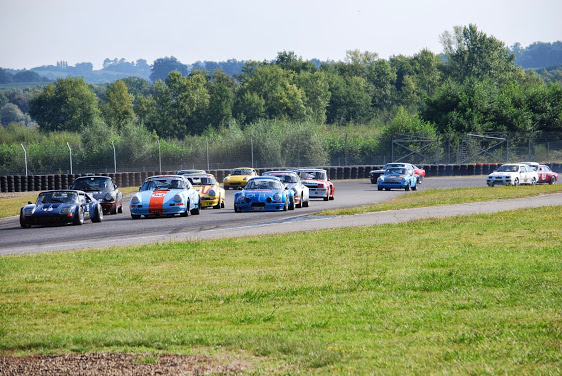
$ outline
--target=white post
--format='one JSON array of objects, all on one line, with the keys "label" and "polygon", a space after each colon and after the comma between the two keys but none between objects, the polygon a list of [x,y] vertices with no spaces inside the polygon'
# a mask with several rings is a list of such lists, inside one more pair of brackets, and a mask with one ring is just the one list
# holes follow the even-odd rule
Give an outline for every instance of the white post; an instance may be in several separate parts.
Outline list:
[{"label": "white post", "polygon": [[116,151],[115,146],[113,141],[111,141],[112,147],[113,147],[114,161],[114,173],[117,173],[116,168]]},{"label": "white post", "polygon": [[161,159],[161,150],[159,138],[157,140],[158,144],[159,160],[159,170],[160,174],[162,172]]},{"label": "white post", "polygon": [[253,141],[253,137],[251,137],[251,167],[254,168],[254,154]]},{"label": "white post", "polygon": [[70,174],[73,174],[72,159],[72,151],[70,146],[68,142],[67,141],[67,146],[69,150],[70,164]]},{"label": "white post", "polygon": [[207,172],[208,174],[210,170],[209,153],[209,147],[208,138],[206,138],[206,150],[207,166]]},{"label": "white post", "polygon": [[25,175],[28,176],[27,158],[27,153],[25,148],[23,144],[19,144],[22,146],[24,153],[25,172]]}]

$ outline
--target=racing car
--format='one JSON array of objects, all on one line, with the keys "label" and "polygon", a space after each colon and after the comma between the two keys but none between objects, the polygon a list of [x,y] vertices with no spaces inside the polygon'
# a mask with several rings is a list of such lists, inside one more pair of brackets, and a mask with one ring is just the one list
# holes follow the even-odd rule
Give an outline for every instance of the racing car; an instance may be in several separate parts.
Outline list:
[{"label": "racing car", "polygon": [[302,182],[305,186],[309,188],[309,198],[322,198],[326,201],[330,200],[334,200],[334,192],[335,188],[333,184],[328,177],[327,171],[323,169],[299,169],[295,171],[297,171]]},{"label": "racing car", "polygon": [[379,176],[377,183],[377,187],[379,191],[384,189],[388,191],[393,188],[402,189],[409,191],[410,189],[414,191],[417,190],[418,179],[417,175],[414,174],[413,169],[406,167],[391,167],[386,170],[382,176]]},{"label": "racing car", "polygon": [[558,173],[555,172],[551,170],[549,166],[545,165],[539,165],[537,169],[538,177],[538,182],[536,183],[542,183],[555,184],[558,179]]},{"label": "racing car", "polygon": [[259,175],[255,169],[247,167],[242,167],[240,168],[236,168],[231,170],[230,174],[226,176],[223,180],[223,184],[225,191],[231,188],[236,189],[245,187],[248,180],[253,177]]},{"label": "racing car", "polygon": [[199,192],[201,199],[201,207],[203,208],[212,207],[216,209],[225,208],[225,190],[221,187],[212,174],[204,174],[202,175],[192,175],[186,176],[191,183],[194,189]]},{"label": "racing car", "polygon": [[234,197],[234,212],[257,211],[287,211],[289,208],[289,203],[294,202],[292,190],[286,188],[283,183],[278,177],[272,176],[261,176],[251,178],[247,183],[245,187],[242,191],[236,193]]},{"label": "racing car", "polygon": [[408,163],[402,163],[397,162],[393,163],[388,163],[384,165],[382,169],[376,170],[372,170],[368,173],[372,184],[376,184],[378,181],[378,177],[384,174],[387,169],[393,167],[403,167],[408,168],[413,170],[413,172],[417,177],[417,183],[420,184],[422,183],[426,173],[425,169],[419,168],[418,166]]},{"label": "racing car", "polygon": [[519,163],[507,164],[502,165],[495,171],[488,176],[486,181],[488,186],[492,187],[497,184],[504,185],[512,185],[517,186],[521,184],[528,184],[535,185],[537,182],[539,177],[537,172],[530,165]]},{"label": "racing car", "polygon": [[95,223],[101,222],[103,218],[103,210],[99,202],[94,198],[83,191],[77,190],[52,190],[40,192],[35,203],[30,202],[20,210],[20,224],[22,228],[29,228],[33,225],[66,224],[82,225],[84,221],[89,219]]},{"label": "racing car", "polygon": [[300,208],[309,206],[309,188],[302,183],[300,178],[296,171],[267,171],[262,174],[262,176],[275,176],[281,179],[284,184],[286,188],[293,191],[293,200],[289,204],[289,208],[295,207]]},{"label": "racing car", "polygon": [[158,216],[179,214],[181,216],[188,216],[189,213],[196,215],[200,214],[201,200],[199,193],[192,186],[188,179],[182,175],[157,175],[146,178],[139,190],[131,199],[130,203],[131,219],[138,219],[142,216]]},{"label": "racing car", "polygon": [[82,177],[78,177],[71,186],[71,189],[77,190],[81,190],[90,194],[97,200],[99,201],[105,214],[111,214],[122,213],[123,204],[122,199],[122,194],[119,190],[111,177],[105,176],[86,176]]}]

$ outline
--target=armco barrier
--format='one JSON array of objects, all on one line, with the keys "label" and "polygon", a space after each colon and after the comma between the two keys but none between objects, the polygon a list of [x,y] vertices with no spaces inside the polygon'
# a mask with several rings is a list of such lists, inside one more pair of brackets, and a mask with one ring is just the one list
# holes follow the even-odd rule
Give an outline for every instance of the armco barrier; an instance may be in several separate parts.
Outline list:
[{"label": "armco barrier", "polygon": [[[0,192],[14,192],[37,191],[51,189],[66,189],[71,187],[75,179],[85,175],[81,174],[61,174],[57,175],[10,175],[0,176]],[[426,170],[426,177],[444,176],[477,175],[488,175],[497,169],[502,164],[498,163],[477,164],[417,165]],[[369,171],[381,169],[382,165],[365,165],[363,166],[323,166],[331,180],[348,179],[362,179],[369,178]],[[146,177],[161,174],[175,174],[175,171],[148,171],[146,172],[127,172],[102,174],[113,178],[118,187],[139,187]],[[224,177],[230,173],[230,169],[209,170],[216,177],[218,182],[222,183]],[[554,172],[562,173],[562,163],[547,163]],[[258,175],[274,169],[271,168],[257,168]]]}]

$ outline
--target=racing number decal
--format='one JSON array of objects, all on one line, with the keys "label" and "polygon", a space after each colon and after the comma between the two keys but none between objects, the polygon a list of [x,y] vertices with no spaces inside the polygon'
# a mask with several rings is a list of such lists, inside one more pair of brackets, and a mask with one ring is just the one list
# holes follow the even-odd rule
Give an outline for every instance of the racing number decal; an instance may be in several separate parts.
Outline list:
[{"label": "racing number decal", "polygon": [[157,190],[155,191],[154,191],[151,197],[149,204],[149,212],[152,213],[162,213],[163,211],[163,206],[164,198],[167,192],[168,191],[161,191]]}]

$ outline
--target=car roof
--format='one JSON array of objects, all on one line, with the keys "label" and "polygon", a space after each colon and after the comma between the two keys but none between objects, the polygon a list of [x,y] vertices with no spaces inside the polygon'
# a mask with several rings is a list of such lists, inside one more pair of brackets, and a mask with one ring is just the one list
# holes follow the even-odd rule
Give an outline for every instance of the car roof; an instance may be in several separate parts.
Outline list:
[{"label": "car roof", "polygon": [[110,176],[100,175],[89,175],[85,176],[81,176],[74,179],[75,180],[91,178],[111,178]]},{"label": "car roof", "polygon": [[277,170],[273,171],[267,171],[263,173],[266,174],[273,174],[271,173],[280,174],[293,174],[297,175],[297,173],[296,171],[284,170]]},{"label": "car roof", "polygon": [[249,180],[262,180],[260,179],[267,180],[276,180],[281,181],[281,179],[275,176],[267,176],[261,175],[263,176],[259,176],[253,177]]}]

